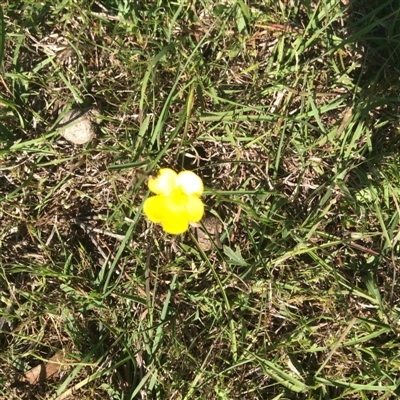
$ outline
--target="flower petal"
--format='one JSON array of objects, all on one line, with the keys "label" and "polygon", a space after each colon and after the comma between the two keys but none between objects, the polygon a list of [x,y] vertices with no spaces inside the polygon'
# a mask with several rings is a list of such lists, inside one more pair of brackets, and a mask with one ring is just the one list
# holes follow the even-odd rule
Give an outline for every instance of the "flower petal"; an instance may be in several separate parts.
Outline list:
[{"label": "flower petal", "polygon": [[160,169],[158,173],[156,178],[150,178],[148,182],[148,187],[153,193],[158,194],[169,195],[171,191],[175,189],[177,185],[177,176],[176,172],[168,168],[163,168],[165,169]]},{"label": "flower petal", "polygon": [[173,234],[179,234],[185,232],[188,228],[189,224],[189,220],[188,215],[187,206],[189,198],[179,187],[170,193],[170,195],[165,197],[165,201],[163,205],[165,213],[161,221],[163,229],[168,233]]},{"label": "flower petal", "polygon": [[151,221],[155,223],[160,223],[165,215],[165,196],[157,195],[159,196],[154,196],[149,198],[145,200],[145,202],[143,206],[143,211],[150,221]]},{"label": "flower petal", "polygon": [[176,182],[178,186],[182,188],[183,192],[189,195],[195,195],[199,197],[203,193],[204,187],[201,178],[191,171],[183,171],[178,174]]},{"label": "flower petal", "polygon": [[198,197],[194,196],[189,196],[187,207],[188,217],[189,221],[194,222],[199,222],[202,218],[204,214],[204,207],[203,203]]},{"label": "flower petal", "polygon": [[202,202],[199,198],[203,192],[204,188],[201,178],[191,171],[184,171],[178,174],[171,169],[166,168],[160,170],[156,178],[149,179],[148,184],[149,189],[157,195],[147,199],[144,204],[143,209],[149,220],[155,223],[160,223],[166,232],[172,234],[180,234],[186,231],[189,227],[189,221],[196,222],[200,221],[204,214],[204,206]]},{"label": "flower petal", "polygon": [[180,234],[186,231],[189,227],[189,223],[187,218],[185,219],[174,218],[172,215],[168,215],[162,222],[162,226],[165,231],[166,232],[170,234],[176,234],[174,235]]}]

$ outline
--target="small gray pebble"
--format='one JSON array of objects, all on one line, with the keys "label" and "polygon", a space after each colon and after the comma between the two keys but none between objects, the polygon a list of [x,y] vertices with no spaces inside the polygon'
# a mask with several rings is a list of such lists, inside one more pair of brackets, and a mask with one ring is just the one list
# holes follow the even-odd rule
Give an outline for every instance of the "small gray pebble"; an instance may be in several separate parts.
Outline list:
[{"label": "small gray pebble", "polygon": [[59,127],[62,128],[63,126],[67,126],[59,132],[65,139],[75,144],[84,144],[90,141],[94,136],[94,126],[91,119],[92,114],[92,110],[83,110],[75,109],[67,112],[63,117],[60,122]]}]

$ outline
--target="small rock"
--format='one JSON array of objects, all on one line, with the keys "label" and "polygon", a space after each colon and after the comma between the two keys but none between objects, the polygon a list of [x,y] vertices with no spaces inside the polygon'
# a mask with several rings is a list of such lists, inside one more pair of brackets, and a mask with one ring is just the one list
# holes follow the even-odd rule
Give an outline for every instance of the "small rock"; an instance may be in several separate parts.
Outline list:
[{"label": "small rock", "polygon": [[59,126],[61,128],[66,127],[58,133],[67,140],[75,144],[84,144],[90,141],[94,136],[95,132],[94,125],[92,121],[92,117],[94,114],[93,110],[86,110],[74,109],[67,112],[61,120]]},{"label": "small rock", "polygon": [[218,248],[222,247],[220,240],[220,235],[223,229],[221,221],[210,213],[206,213],[206,214],[203,218],[202,222],[208,233],[204,232],[199,223],[196,229],[196,233],[198,242],[203,251],[208,251],[212,249],[214,245],[210,237],[213,239]]}]

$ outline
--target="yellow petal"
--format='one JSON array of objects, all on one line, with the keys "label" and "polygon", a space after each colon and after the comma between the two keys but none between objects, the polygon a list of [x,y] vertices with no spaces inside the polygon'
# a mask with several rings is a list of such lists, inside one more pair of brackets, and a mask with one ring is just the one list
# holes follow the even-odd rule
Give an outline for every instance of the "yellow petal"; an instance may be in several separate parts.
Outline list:
[{"label": "yellow petal", "polygon": [[[187,207],[190,202],[189,196],[187,196],[179,187],[171,192],[168,196],[163,195],[159,195],[148,198],[145,202],[143,208],[145,215],[153,222],[160,223],[166,232],[172,234],[179,234],[185,232],[189,226],[189,220]],[[197,197],[191,196],[195,199],[200,201]]]},{"label": "yellow petal", "polygon": [[162,221],[162,226],[165,231],[166,232],[170,234],[176,234],[174,235],[180,234],[186,231],[189,227],[189,223],[186,217],[186,219],[173,218],[172,216],[169,216]]},{"label": "yellow petal", "polygon": [[169,195],[171,191],[175,189],[177,184],[177,176],[176,172],[168,168],[164,168],[159,171],[156,178],[150,178],[148,182],[148,187],[153,193],[158,194]]},{"label": "yellow petal", "polygon": [[189,196],[187,207],[188,217],[189,221],[194,222],[199,222],[202,218],[204,214],[204,206],[201,200],[197,197],[193,196]]},{"label": "yellow petal", "polygon": [[178,219],[181,214],[185,214],[184,218],[187,218],[187,212],[188,196],[184,193],[183,193],[181,189],[176,189],[171,192],[169,196],[165,196],[165,201],[163,205],[164,210],[166,214],[171,215],[175,215]]},{"label": "yellow petal", "polygon": [[165,212],[161,222],[163,228],[167,233],[174,234],[178,234],[182,233],[188,229],[189,225],[189,221],[187,207],[189,197],[179,188],[172,191],[169,196],[165,196],[165,201],[163,205],[163,208]]},{"label": "yellow petal", "polygon": [[195,195],[199,197],[203,193],[204,187],[201,178],[191,171],[181,171],[177,177],[176,184],[182,188],[183,192],[189,195]]},{"label": "yellow petal", "polygon": [[143,211],[150,221],[154,222],[155,223],[160,223],[165,215],[165,197],[160,195],[156,196],[154,196],[149,198],[145,200],[145,202],[143,206]]}]

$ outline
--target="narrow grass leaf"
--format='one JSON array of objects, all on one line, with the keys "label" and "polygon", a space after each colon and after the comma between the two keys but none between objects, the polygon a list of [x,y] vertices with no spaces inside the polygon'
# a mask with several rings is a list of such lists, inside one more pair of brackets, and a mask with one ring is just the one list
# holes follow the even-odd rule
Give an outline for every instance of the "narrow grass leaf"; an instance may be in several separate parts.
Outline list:
[{"label": "narrow grass leaf", "polygon": [[324,379],[326,378],[317,377],[315,381],[318,383],[333,387],[351,388],[360,391],[360,390],[373,391],[381,392],[392,391],[397,390],[398,386],[398,383],[391,385],[375,385],[377,382],[377,380],[373,380],[370,384],[359,384],[352,382]]},{"label": "narrow grass leaf", "polygon": [[0,73],[3,74],[4,51],[5,45],[5,25],[3,12],[3,8],[4,7],[0,6]]},{"label": "narrow grass leaf", "polygon": [[280,384],[285,387],[295,392],[299,393],[303,393],[308,392],[310,388],[305,384],[293,376],[284,371],[282,368],[271,362],[267,360],[263,359],[257,357],[265,373],[275,380]]}]

